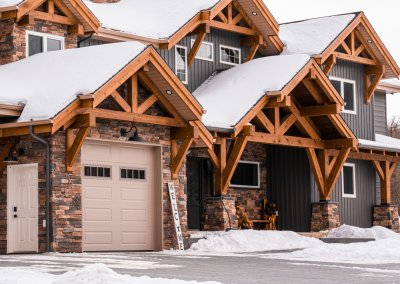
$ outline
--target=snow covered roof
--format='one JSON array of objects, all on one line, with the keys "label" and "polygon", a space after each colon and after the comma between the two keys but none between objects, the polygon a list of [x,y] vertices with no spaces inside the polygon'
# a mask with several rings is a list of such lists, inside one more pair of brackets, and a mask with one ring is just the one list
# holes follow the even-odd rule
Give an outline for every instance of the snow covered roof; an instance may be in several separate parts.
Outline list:
[{"label": "snow covered roof", "polygon": [[25,1],[27,0],[0,0],[0,7],[5,7],[16,6],[20,4]]},{"label": "snow covered roof", "polygon": [[210,9],[221,0],[145,0],[122,0],[117,3],[108,4],[94,3],[90,0],[84,0],[84,2],[97,17],[103,25],[102,28],[114,30],[150,38],[159,39],[165,39],[170,37],[181,28],[202,10]]},{"label": "snow covered roof", "polygon": [[395,86],[400,87],[400,81],[397,79],[384,79],[379,82]]},{"label": "snow covered roof", "polygon": [[360,13],[353,13],[351,14],[337,15],[295,22],[282,24],[280,26],[279,37],[285,45],[282,55],[295,54],[303,54],[314,55],[323,53],[330,45],[348,26]]},{"label": "snow covered roof", "polygon": [[137,42],[121,43],[102,45],[85,48],[65,50],[38,54],[10,64],[0,66],[0,83],[2,90],[0,97],[0,104],[26,105],[18,121],[18,122],[36,120],[51,119],[76,99],[79,94],[92,94],[140,54],[148,47]]},{"label": "snow covered roof", "polygon": [[400,139],[398,139],[383,135],[379,134],[375,134],[376,141],[372,141],[363,139],[358,139],[359,143],[359,147],[360,147],[364,146],[369,148],[376,149],[391,151],[395,151],[400,152]]},{"label": "snow covered roof", "polygon": [[311,59],[308,55],[287,55],[285,56],[277,56],[265,57],[253,60],[222,72],[216,72],[197,89],[193,94],[201,104],[208,111],[203,116],[203,122],[207,127],[211,127],[229,129],[236,125],[257,103],[267,92],[281,91]]}]

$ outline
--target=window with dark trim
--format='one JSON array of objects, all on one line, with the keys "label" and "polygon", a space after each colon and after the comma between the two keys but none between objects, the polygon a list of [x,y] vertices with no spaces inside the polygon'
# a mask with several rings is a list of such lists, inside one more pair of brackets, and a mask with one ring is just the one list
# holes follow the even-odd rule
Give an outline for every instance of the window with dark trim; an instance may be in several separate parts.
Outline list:
[{"label": "window with dark trim", "polygon": [[87,177],[108,178],[111,178],[111,167],[97,166],[84,166],[84,176]]},{"label": "window with dark trim", "polygon": [[125,168],[121,168],[120,171],[120,179],[125,180],[145,180],[146,178],[146,174],[144,169]]},{"label": "window with dark trim", "polygon": [[260,177],[259,172],[260,174],[259,163],[257,162],[238,161],[239,162],[234,173],[230,182],[230,187],[253,188],[260,188]]}]

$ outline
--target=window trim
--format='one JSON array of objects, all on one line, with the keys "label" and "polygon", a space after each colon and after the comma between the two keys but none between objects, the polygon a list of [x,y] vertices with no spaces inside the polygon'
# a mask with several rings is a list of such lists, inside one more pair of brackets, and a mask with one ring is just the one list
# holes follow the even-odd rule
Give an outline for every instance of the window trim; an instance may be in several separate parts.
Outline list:
[{"label": "window trim", "polygon": [[344,82],[353,84],[354,92],[354,111],[344,109],[346,108],[344,106],[342,112],[343,113],[352,114],[357,115],[357,104],[356,81],[354,80],[337,77],[331,76],[329,76],[329,80],[341,81],[341,96],[344,101]]},{"label": "window trim", "polygon": [[[211,57],[212,57],[211,59],[202,57],[197,55],[198,53],[197,51],[195,58],[196,59],[207,61],[214,62],[214,46],[213,42],[208,42],[204,41],[200,44],[203,45],[203,44],[207,45],[210,45],[211,47]],[[191,39],[191,48],[192,48],[195,42],[195,39]]]},{"label": "window trim", "polygon": [[47,50],[47,38],[61,41],[61,50],[64,50],[65,48],[65,38],[61,36],[54,35],[45,33],[36,32],[28,30],[26,30],[26,57],[29,57],[29,35],[32,35],[42,37],[43,50],[42,54],[43,53],[49,52]]},{"label": "window trim", "polygon": [[[234,66],[240,65],[241,63],[241,49],[239,48],[234,47],[221,44],[219,46],[219,53],[220,63],[223,64]],[[239,51],[239,63],[237,64],[226,62],[222,61],[222,55],[221,48],[223,47]]]},{"label": "window trim", "polygon": [[[229,187],[238,188],[250,188],[259,189],[261,188],[260,179],[260,162],[248,161],[240,160],[238,163],[256,164],[257,165],[258,177],[257,186],[241,185],[236,185],[231,183],[231,180],[229,183]],[[233,178],[233,175],[232,176]]]},{"label": "window trim", "polygon": [[[112,180],[113,177],[112,172],[112,166],[100,165],[89,164],[86,164],[82,165],[82,178],[89,179],[99,179],[108,180]],[[86,176],[85,173],[85,167],[108,168],[110,168],[110,177],[106,177],[92,176]]]},{"label": "window trim", "polygon": [[[119,181],[126,182],[147,182],[147,177],[148,171],[147,173],[147,168],[137,168],[131,167],[119,166],[119,174],[118,172],[119,177]],[[122,178],[121,175],[121,170],[124,169],[129,170],[133,170],[144,171],[145,173],[145,179],[137,179],[131,178],[133,179],[127,178]]]},{"label": "window trim", "polygon": [[346,167],[352,167],[353,169],[353,183],[354,193],[352,194],[345,194],[344,191],[344,176],[343,169],[342,170],[341,172],[342,176],[342,197],[345,198],[356,198],[356,174],[355,163],[344,163],[344,164],[343,168]]},{"label": "window trim", "polygon": [[185,65],[185,81],[180,81],[184,84],[188,84],[188,57],[187,46],[177,45],[175,45],[175,73],[178,77],[177,70],[178,72],[177,65],[177,60],[178,58],[177,53],[177,49],[180,48],[184,49],[186,57],[185,55],[186,60]]}]

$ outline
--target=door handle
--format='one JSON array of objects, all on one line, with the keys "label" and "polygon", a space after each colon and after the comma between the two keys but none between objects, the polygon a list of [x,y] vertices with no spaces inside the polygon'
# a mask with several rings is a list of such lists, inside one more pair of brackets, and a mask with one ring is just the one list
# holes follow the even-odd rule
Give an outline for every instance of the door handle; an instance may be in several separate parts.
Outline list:
[{"label": "door handle", "polygon": [[14,214],[14,218],[17,218],[17,214]]}]

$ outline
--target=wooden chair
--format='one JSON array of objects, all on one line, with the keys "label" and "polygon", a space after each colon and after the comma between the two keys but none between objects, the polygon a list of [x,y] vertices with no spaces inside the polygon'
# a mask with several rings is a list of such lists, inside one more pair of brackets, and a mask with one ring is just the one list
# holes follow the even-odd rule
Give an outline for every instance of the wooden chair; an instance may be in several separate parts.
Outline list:
[{"label": "wooden chair", "polygon": [[263,212],[263,220],[250,220],[254,223],[261,223],[264,225],[263,228],[265,230],[276,230],[275,221],[276,223],[276,212],[275,215],[267,215],[265,212],[265,208],[268,202],[268,200],[266,199],[264,199]]}]

